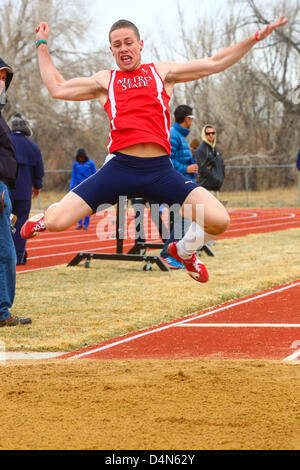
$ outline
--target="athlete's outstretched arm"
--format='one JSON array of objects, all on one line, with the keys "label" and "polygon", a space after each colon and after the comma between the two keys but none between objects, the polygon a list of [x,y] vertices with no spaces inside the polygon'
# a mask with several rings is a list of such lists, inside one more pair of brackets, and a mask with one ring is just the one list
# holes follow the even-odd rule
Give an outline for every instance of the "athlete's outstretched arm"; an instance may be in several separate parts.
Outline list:
[{"label": "athlete's outstretched arm", "polygon": [[[76,78],[66,81],[58,71],[54,65],[49,52],[47,45],[42,42],[38,47],[37,51],[38,53],[39,66],[42,79],[50,94],[54,98],[66,100],[80,101],[93,99],[100,96],[104,89],[101,85],[101,77],[107,71],[99,72],[91,77],[86,77]],[[47,23],[43,22],[36,27],[36,40],[44,40],[48,41],[50,29]]]},{"label": "athlete's outstretched arm", "polygon": [[[209,58],[190,61],[183,63],[169,63],[169,67],[165,68],[165,72],[164,81],[175,84],[176,83],[191,81],[213,74],[218,73],[230,67],[236,63],[255,45],[257,41],[261,41],[267,37],[277,28],[284,25],[289,21],[283,16],[273,23],[266,25],[263,29],[258,31],[250,37],[238,43],[223,50]],[[164,70],[163,64],[158,64],[158,68]]]}]

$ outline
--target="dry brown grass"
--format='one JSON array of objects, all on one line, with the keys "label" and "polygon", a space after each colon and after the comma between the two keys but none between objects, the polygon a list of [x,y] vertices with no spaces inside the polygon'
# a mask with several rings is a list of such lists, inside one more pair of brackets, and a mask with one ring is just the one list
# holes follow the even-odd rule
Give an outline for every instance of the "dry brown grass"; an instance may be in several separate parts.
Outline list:
[{"label": "dry brown grass", "polygon": [[[250,191],[248,197],[248,208],[265,208],[288,207],[295,207],[299,206],[299,191],[297,186],[287,188],[283,187],[262,191]],[[226,207],[246,207],[247,200],[245,191],[229,192],[221,192],[221,197],[222,201],[226,201]]]},{"label": "dry brown grass", "polygon": [[277,285],[289,282],[300,278],[300,260],[299,245],[300,229],[291,229],[286,231],[255,235],[235,239],[221,240],[213,248],[217,257],[201,256],[211,274],[210,282],[204,285],[195,282],[182,270],[162,273],[156,266],[149,272],[142,271],[142,263],[93,260],[88,270],[81,264],[72,268],[64,266],[47,270],[18,275],[16,296],[13,312],[19,315],[30,315],[34,321],[31,326],[0,329],[0,340],[5,342],[7,350],[37,350],[68,351],[103,340],[198,312],[208,307]]}]

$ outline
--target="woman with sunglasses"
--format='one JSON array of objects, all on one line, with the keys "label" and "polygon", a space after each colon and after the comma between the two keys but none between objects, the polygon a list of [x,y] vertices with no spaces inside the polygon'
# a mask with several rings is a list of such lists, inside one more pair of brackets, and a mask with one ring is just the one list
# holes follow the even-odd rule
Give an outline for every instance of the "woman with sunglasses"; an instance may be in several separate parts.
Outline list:
[{"label": "woman with sunglasses", "polygon": [[199,185],[210,191],[219,200],[219,193],[225,177],[225,165],[220,151],[216,144],[216,133],[215,128],[211,125],[207,124],[202,130],[202,142],[198,148],[192,153],[199,169],[197,181]]}]

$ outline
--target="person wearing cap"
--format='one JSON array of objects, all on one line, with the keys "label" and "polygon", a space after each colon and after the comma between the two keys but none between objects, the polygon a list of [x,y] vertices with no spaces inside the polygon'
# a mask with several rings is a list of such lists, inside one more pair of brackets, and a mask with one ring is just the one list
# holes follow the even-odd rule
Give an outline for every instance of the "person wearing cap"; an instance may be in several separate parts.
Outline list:
[{"label": "person wearing cap", "polygon": [[[193,121],[194,117],[192,113],[193,109],[187,105],[180,105],[175,109],[174,114],[175,121],[170,130],[171,155],[171,160],[174,168],[191,181],[196,183],[196,178],[198,171],[198,167],[194,160],[190,146],[187,140]],[[182,218],[177,210],[174,214],[174,225],[169,237],[166,241],[160,255],[163,260],[168,266],[171,269],[176,269],[183,268],[182,264],[174,258],[168,254],[167,249],[168,245],[182,238],[191,223],[188,219]],[[181,234],[180,238],[175,238],[175,232]]]},{"label": "person wearing cap", "polygon": [[16,113],[11,120],[11,136],[17,159],[19,168],[15,188],[11,190],[10,195],[12,203],[12,213],[17,216],[17,220],[15,224],[15,231],[13,236],[17,257],[17,265],[25,265],[27,261],[26,242],[20,235],[20,230],[22,226],[28,218],[31,210],[31,201],[38,196],[43,185],[44,169],[43,161],[40,149],[36,143],[29,139],[33,134],[28,121],[22,114]]},{"label": "person wearing cap", "polygon": [[216,131],[213,125],[207,124],[202,128],[202,142],[194,152],[193,154],[199,168],[197,179],[197,181],[201,187],[203,187],[213,194],[219,200],[219,192],[223,184],[225,176],[225,166],[220,149],[216,145]]},{"label": "person wearing cap", "polygon": [[9,190],[14,187],[17,177],[18,165],[13,145],[10,134],[10,130],[2,114],[2,111],[6,103],[6,93],[13,77],[13,72],[11,67],[0,58],[0,327],[11,326],[31,323],[31,318],[21,318],[11,313],[10,310],[14,302],[16,285],[16,254],[11,232],[11,222],[12,206],[9,194]]},{"label": "person wearing cap", "polygon": [[[89,158],[85,149],[81,148],[77,150],[75,162],[73,164],[71,178],[70,187],[70,191],[77,186],[82,182],[92,175],[97,171],[94,161]],[[87,230],[89,226],[90,221],[90,217],[88,216],[79,221],[76,230],[82,229]]]}]

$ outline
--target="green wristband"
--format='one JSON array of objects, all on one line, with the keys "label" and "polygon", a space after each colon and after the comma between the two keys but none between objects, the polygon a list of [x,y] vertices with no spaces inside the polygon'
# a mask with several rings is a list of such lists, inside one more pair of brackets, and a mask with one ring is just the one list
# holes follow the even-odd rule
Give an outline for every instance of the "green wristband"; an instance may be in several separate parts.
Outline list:
[{"label": "green wristband", "polygon": [[35,45],[36,45],[36,48],[38,48],[40,44],[46,44],[47,46],[47,41],[45,40],[38,40]]}]

